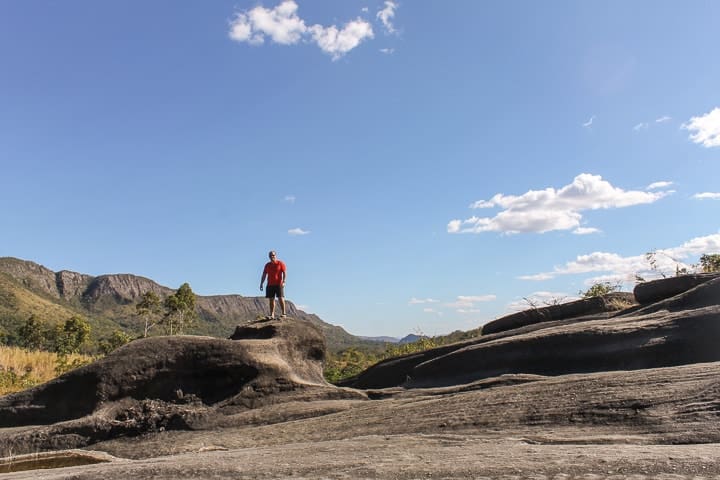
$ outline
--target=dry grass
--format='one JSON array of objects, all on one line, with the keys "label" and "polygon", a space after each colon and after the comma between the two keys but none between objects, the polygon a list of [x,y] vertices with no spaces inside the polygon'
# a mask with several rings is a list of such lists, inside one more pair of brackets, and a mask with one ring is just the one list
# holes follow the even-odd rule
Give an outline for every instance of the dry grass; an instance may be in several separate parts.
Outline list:
[{"label": "dry grass", "polygon": [[[41,351],[30,351],[15,347],[0,346],[0,395],[3,395],[28,388],[48,381],[59,375],[56,370],[60,362],[56,353]],[[84,355],[70,355],[67,360],[71,363],[86,364],[94,358]]]},{"label": "dry grass", "polygon": [[607,305],[608,305],[610,311],[620,311],[637,305],[636,303],[631,301],[616,298],[609,301]]}]

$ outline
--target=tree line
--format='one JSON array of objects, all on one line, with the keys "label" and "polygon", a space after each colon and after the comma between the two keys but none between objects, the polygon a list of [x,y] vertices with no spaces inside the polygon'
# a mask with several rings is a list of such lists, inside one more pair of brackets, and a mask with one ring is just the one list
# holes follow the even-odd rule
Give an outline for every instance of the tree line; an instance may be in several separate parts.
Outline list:
[{"label": "tree line", "polygon": [[194,326],[198,316],[195,310],[196,304],[196,296],[188,283],[184,283],[178,290],[163,300],[154,292],[150,291],[143,293],[135,306],[135,317],[142,334],[134,336],[122,330],[117,329],[108,336],[99,340],[96,345],[89,345],[92,329],[87,319],[80,315],[76,315],[56,325],[40,320],[34,313],[22,323],[12,337],[16,340],[12,343],[26,349],[54,352],[63,357],[82,352],[94,354],[106,354],[140,336],[147,337],[157,328],[161,328],[166,335],[182,335]]}]

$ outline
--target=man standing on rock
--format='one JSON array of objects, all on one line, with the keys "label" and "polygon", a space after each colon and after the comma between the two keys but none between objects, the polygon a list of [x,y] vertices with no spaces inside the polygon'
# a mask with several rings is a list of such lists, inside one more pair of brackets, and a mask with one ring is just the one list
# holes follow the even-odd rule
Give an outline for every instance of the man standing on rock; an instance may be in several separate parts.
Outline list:
[{"label": "man standing on rock", "polygon": [[275,251],[270,251],[269,254],[270,261],[266,264],[261,278],[260,289],[262,292],[265,279],[267,278],[266,298],[269,300],[270,316],[267,318],[274,318],[275,304],[275,297],[279,298],[282,313],[280,318],[286,318],[286,307],[284,297],[284,288],[286,277],[286,265],[281,260],[277,259]]}]

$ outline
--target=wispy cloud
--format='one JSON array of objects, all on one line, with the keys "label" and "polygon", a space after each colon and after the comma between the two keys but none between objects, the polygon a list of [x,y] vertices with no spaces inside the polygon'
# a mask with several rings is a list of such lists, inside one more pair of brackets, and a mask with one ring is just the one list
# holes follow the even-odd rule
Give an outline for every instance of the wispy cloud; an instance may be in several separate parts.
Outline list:
[{"label": "wispy cloud", "polygon": [[457,309],[462,309],[466,310],[471,309],[478,303],[494,301],[496,299],[496,295],[479,295],[474,296],[457,296],[455,302],[445,303],[444,306]]},{"label": "wispy cloud", "polygon": [[304,230],[301,228],[294,228],[288,230],[288,234],[292,236],[298,236],[307,235],[311,233],[312,232]]},{"label": "wispy cloud", "polygon": [[651,268],[645,253],[633,256],[623,256],[615,253],[603,252],[596,252],[578,256],[573,260],[560,267],[555,267],[553,271],[519,277],[524,280],[549,280],[561,275],[575,275],[591,273],[604,274],[600,276],[596,276],[587,280],[585,284],[591,284],[600,281],[615,281],[628,282],[634,280],[636,273],[646,278],[658,276],[660,272],[674,272],[677,267],[690,267],[684,261],[705,253],[720,253],[720,234],[714,234],[688,240],[680,246],[655,250],[656,269]]},{"label": "wispy cloud", "polygon": [[588,121],[582,124],[582,126],[587,128],[591,127],[596,117],[595,115],[592,115]]},{"label": "wispy cloud", "polygon": [[411,305],[423,304],[434,303],[439,303],[439,300],[436,300],[431,298],[419,299],[414,297],[409,300],[408,304]]},{"label": "wispy cloud", "polygon": [[693,194],[693,198],[698,199],[709,199],[720,200],[720,193],[709,192],[706,192],[702,193],[698,193],[694,195]]},{"label": "wispy cloud", "polygon": [[572,231],[573,234],[578,235],[587,235],[602,232],[599,229],[591,227],[579,227]]},{"label": "wispy cloud", "polygon": [[479,200],[469,206],[474,209],[499,207],[503,210],[493,217],[480,217],[474,216],[465,220],[451,220],[447,226],[448,233],[479,233],[495,231],[509,234],[522,233],[543,233],[555,230],[572,230],[581,228],[582,212],[588,210],[619,208],[652,203],[671,193],[664,191],[653,192],[641,191],[628,191],[615,187],[598,175],[584,173],[575,177],[572,183],[559,189],[549,188],[537,191],[531,190],[520,196],[497,194],[489,200]]},{"label": "wispy cloud", "polygon": [[382,23],[385,28],[386,32],[391,34],[397,32],[392,22],[395,15],[395,11],[399,5],[395,2],[390,0],[386,0],[384,3],[384,8],[378,12],[376,16]]},{"label": "wispy cloud", "polygon": [[432,308],[424,308],[422,312],[434,314],[436,315],[441,316],[443,315],[443,312],[436,310]]},{"label": "wispy cloud", "polygon": [[657,123],[664,123],[669,121],[672,120],[672,117],[668,116],[663,116],[658,118],[654,121]]},{"label": "wispy cloud", "polygon": [[383,48],[379,50],[381,51],[379,52],[389,55],[394,53],[394,48]]},{"label": "wispy cloud", "polygon": [[284,201],[290,203],[295,203],[296,199],[297,198],[293,195],[287,195],[284,197]]},{"label": "wispy cloud", "polygon": [[551,273],[538,273],[540,274],[536,274],[519,276],[518,279],[532,281],[540,281],[549,280],[555,278],[555,274]]},{"label": "wispy cloud", "polygon": [[230,25],[229,37],[235,41],[248,43],[252,45],[262,45],[266,39],[281,45],[295,45],[302,41],[312,41],[324,52],[328,54],[335,60],[340,58],[366,40],[375,37],[370,22],[358,18],[349,22],[342,28],[332,25],[327,27],[317,24],[308,26],[302,18],[297,15],[298,5],[294,0],[286,0],[274,8],[270,9],[258,6],[250,10],[236,13]]},{"label": "wispy cloud", "polygon": [[697,117],[692,117],[687,123],[683,124],[681,128],[692,132],[689,138],[695,143],[700,144],[707,148],[720,146],[720,108],[716,108],[704,115]]},{"label": "wispy cloud", "polygon": [[634,132],[635,131],[638,131],[648,129],[649,126],[648,123],[642,122],[637,124],[633,127]]},{"label": "wispy cloud", "polygon": [[654,182],[647,186],[646,188],[649,190],[659,189],[664,188],[670,187],[674,183],[671,181],[657,181],[659,182]]}]

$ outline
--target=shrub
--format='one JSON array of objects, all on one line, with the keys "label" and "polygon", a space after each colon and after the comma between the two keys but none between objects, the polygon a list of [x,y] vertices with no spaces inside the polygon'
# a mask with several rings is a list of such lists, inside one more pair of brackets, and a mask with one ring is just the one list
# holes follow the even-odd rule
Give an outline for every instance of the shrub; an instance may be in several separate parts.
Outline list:
[{"label": "shrub", "polygon": [[90,334],[91,328],[87,321],[78,316],[73,316],[62,324],[57,326],[56,330],[55,347],[55,351],[60,355],[67,355],[79,352],[84,343],[88,340]]},{"label": "shrub", "polygon": [[592,285],[588,290],[584,291],[579,291],[579,295],[584,298],[588,298],[600,296],[619,291],[622,289],[620,283],[613,284],[609,282],[599,282]]},{"label": "shrub", "polygon": [[720,272],[720,254],[703,254],[700,258],[700,265],[701,271],[705,273]]},{"label": "shrub", "polygon": [[100,340],[99,345],[99,349],[105,356],[120,347],[128,343],[134,339],[131,336],[124,332],[120,330],[115,330],[110,337],[106,339]]}]

